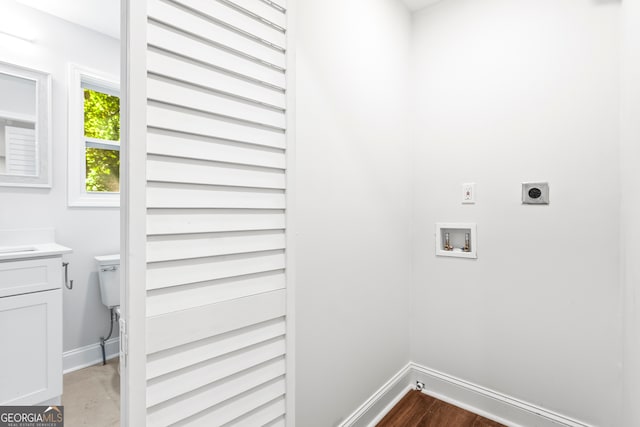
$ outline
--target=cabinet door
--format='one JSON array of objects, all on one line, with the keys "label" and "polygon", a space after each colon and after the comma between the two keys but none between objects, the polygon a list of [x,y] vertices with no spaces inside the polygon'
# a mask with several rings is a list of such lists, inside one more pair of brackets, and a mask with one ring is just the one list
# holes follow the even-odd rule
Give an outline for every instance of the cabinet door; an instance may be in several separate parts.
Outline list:
[{"label": "cabinet door", "polygon": [[0,342],[2,346],[0,353],[0,405],[32,405],[61,396],[62,389],[62,291],[58,289],[50,291],[0,298]]},{"label": "cabinet door", "polygon": [[62,264],[60,256],[52,258],[29,259],[14,261],[6,261],[0,262],[0,297],[7,297],[62,288]]}]

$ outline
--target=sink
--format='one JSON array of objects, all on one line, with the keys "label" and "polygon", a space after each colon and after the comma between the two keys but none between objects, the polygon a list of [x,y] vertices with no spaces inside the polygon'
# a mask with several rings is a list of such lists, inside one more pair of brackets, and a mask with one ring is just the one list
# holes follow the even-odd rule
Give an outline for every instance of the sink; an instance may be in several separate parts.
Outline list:
[{"label": "sink", "polygon": [[56,256],[72,252],[69,248],[59,245],[55,243],[55,232],[53,228],[45,228],[41,229],[26,229],[0,230],[0,262],[36,258]]},{"label": "sink", "polygon": [[0,247],[0,254],[15,253],[19,253],[36,251],[38,249],[34,247]]}]

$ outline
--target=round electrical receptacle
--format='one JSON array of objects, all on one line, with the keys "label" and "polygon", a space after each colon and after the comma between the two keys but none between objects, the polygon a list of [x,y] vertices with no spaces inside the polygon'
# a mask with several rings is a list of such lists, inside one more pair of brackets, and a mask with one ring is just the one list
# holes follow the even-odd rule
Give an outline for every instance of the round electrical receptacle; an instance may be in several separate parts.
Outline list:
[{"label": "round electrical receptacle", "polygon": [[533,199],[537,199],[541,197],[542,193],[542,191],[538,188],[531,188],[528,192],[529,197],[530,197]]}]

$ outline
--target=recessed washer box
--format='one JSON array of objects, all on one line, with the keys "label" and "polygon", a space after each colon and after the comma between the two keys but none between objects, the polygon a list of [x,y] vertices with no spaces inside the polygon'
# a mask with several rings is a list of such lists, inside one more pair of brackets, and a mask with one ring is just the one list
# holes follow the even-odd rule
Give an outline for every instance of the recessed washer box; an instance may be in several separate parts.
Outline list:
[{"label": "recessed washer box", "polygon": [[477,259],[477,240],[476,223],[437,223],[435,233],[435,250],[437,256],[442,256]]},{"label": "recessed washer box", "polygon": [[530,182],[528,183],[522,183],[522,204],[549,204],[549,184],[546,182]]}]

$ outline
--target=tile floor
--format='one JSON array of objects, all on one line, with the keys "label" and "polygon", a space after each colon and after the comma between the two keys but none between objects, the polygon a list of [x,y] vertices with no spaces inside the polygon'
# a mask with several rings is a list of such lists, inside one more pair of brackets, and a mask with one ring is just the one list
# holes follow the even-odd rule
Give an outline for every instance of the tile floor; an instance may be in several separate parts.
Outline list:
[{"label": "tile floor", "polygon": [[65,427],[118,427],[120,416],[120,377],[118,373],[118,358],[110,360],[104,367],[100,364],[69,373],[64,375],[62,404],[64,405]]}]

